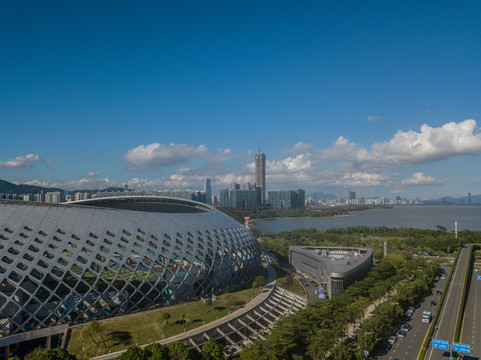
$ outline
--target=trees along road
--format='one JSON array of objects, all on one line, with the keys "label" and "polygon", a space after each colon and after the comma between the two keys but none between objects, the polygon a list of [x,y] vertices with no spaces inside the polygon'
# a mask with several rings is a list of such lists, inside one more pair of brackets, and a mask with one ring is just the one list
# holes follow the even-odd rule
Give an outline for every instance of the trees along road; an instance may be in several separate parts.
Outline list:
[{"label": "trees along road", "polygon": [[[437,292],[437,290],[443,291],[445,286],[447,276],[450,270],[448,266],[443,266],[441,269],[444,279],[440,279],[434,282],[434,286],[430,291],[428,296],[425,296],[416,309],[408,322],[412,325],[412,329],[406,332],[406,336],[398,339],[389,352],[378,356],[375,358],[381,360],[406,359],[416,359],[420,351],[430,325],[422,322],[422,315],[423,311],[430,311],[433,316],[439,303],[440,296]],[[437,306],[431,306],[431,301],[436,301]],[[397,328],[395,335],[397,335],[399,328]]]}]

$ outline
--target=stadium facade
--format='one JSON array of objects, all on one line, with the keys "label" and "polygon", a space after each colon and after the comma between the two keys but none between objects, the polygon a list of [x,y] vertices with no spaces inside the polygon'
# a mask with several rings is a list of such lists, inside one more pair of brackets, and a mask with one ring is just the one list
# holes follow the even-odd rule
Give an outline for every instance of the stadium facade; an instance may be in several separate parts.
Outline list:
[{"label": "stadium facade", "polygon": [[0,202],[0,347],[35,337],[35,332],[42,335],[42,329],[57,327],[62,324],[75,324],[144,310],[229,290],[253,278],[258,272],[261,251],[256,238],[238,222],[209,205],[187,200],[163,197],[129,196],[84,200],[60,205],[16,202]]}]

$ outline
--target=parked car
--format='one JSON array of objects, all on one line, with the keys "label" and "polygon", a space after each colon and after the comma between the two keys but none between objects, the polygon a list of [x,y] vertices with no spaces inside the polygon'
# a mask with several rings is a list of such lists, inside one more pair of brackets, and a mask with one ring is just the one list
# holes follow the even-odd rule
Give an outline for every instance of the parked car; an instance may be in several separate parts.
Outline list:
[{"label": "parked car", "polygon": [[391,335],[388,339],[388,343],[392,345],[397,341],[397,337],[393,335],[392,337]]},{"label": "parked car", "polygon": [[392,347],[393,346],[389,343],[387,343],[384,347],[384,352],[386,353],[390,351]]},{"label": "parked car", "polygon": [[402,326],[402,330],[407,331],[411,330],[412,326],[408,323],[404,323]]},{"label": "parked car", "polygon": [[432,300],[430,303],[430,307],[431,306],[433,307],[437,305],[436,301]]},{"label": "parked car", "polygon": [[402,330],[399,330],[398,335],[398,337],[403,338],[406,336],[406,331]]}]

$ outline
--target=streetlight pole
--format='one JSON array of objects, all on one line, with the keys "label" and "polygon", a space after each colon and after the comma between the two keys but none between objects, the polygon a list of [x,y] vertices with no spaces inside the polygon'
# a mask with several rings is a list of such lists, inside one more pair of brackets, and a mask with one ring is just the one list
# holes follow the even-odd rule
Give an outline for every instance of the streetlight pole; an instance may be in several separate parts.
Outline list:
[{"label": "streetlight pole", "polygon": [[365,332],[364,335],[365,340],[364,347],[364,355],[367,359],[367,353],[368,355],[367,348],[367,339],[366,335],[374,334],[376,332]]}]

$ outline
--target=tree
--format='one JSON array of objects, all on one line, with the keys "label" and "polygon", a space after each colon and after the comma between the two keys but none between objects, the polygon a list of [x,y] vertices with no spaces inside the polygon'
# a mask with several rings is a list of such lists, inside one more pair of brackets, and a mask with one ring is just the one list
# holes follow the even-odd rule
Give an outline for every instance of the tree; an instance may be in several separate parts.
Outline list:
[{"label": "tree", "polygon": [[260,275],[253,280],[252,284],[252,288],[255,289],[262,287],[266,284],[266,278],[264,276]]},{"label": "tree", "polygon": [[170,318],[170,314],[166,312],[165,311],[162,315],[162,317],[165,321],[166,325],[168,325],[168,321]]},{"label": "tree", "polygon": [[128,348],[128,350],[123,353],[119,356],[118,355],[117,360],[147,360],[148,358],[146,352],[141,348],[137,346],[132,346]]},{"label": "tree", "polygon": [[201,352],[202,358],[204,360],[221,360],[225,359],[224,352],[224,347],[220,342],[213,338],[210,338],[206,343],[202,349],[202,354]]},{"label": "tree", "polygon": [[189,360],[191,359],[189,351],[187,347],[180,342],[176,342],[170,343],[167,345],[169,353],[170,358],[173,360]]},{"label": "tree", "polygon": [[205,306],[206,306],[208,312],[210,312],[210,310],[212,306],[212,301],[211,299],[207,299],[205,302]]},{"label": "tree", "polygon": [[97,335],[100,337],[101,341],[105,348],[107,348],[106,344],[102,335],[101,324],[94,320],[90,320],[85,330],[90,336],[92,340],[96,344],[98,343],[94,340],[94,336]]},{"label": "tree", "polygon": [[225,306],[228,311],[230,312],[231,301],[231,297],[229,292],[227,292],[225,293],[224,302]]},{"label": "tree", "polygon": [[185,327],[185,320],[186,314],[183,310],[180,314],[181,318],[181,322],[182,322],[184,329]]},{"label": "tree", "polygon": [[39,347],[35,349],[30,353],[25,356],[24,360],[77,360],[76,356],[71,354],[66,350],[60,348],[52,349],[48,349]]},{"label": "tree", "polygon": [[144,350],[148,358],[148,360],[170,360],[168,348],[158,343],[150,343]]}]

